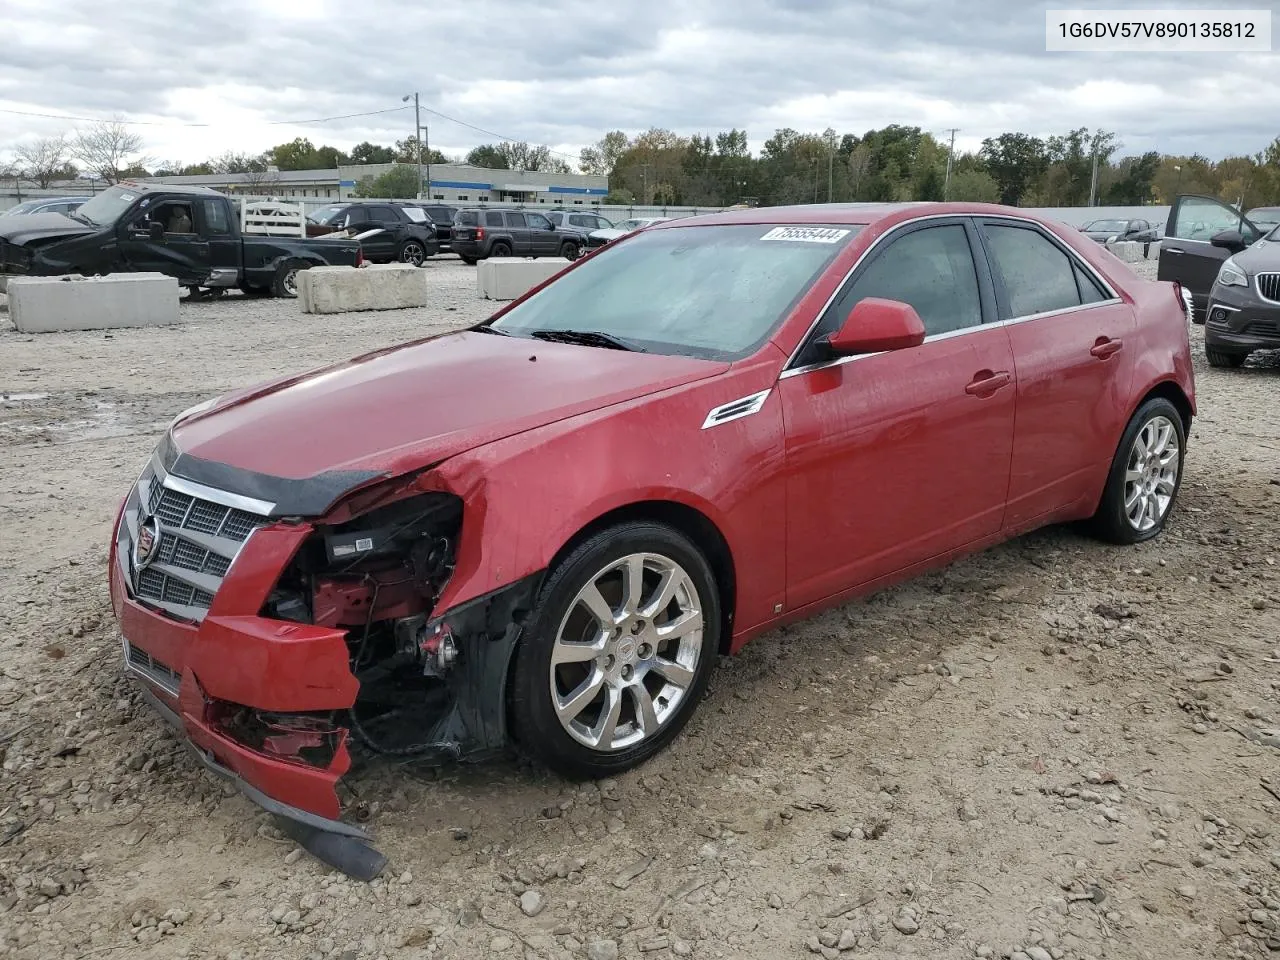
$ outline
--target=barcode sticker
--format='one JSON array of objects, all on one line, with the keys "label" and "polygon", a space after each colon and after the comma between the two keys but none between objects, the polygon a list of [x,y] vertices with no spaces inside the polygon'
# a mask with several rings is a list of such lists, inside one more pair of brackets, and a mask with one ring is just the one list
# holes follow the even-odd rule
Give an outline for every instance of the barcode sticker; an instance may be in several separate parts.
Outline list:
[{"label": "barcode sticker", "polygon": [[831,244],[836,243],[851,232],[847,229],[843,229],[801,226],[774,227],[759,239],[764,240],[793,241],[802,242],[825,243]]},{"label": "barcode sticker", "polygon": [[355,548],[357,552],[366,552],[373,549],[373,540],[370,538],[358,538],[355,543]]}]

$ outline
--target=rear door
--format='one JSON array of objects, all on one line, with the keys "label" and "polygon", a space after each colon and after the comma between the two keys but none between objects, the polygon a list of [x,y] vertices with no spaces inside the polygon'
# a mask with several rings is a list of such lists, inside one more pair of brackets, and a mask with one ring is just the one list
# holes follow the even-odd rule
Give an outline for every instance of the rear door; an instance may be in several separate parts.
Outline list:
[{"label": "rear door", "polygon": [[370,259],[385,260],[394,259],[402,231],[402,221],[398,211],[393,206],[382,204],[368,204],[366,210],[369,222],[365,229],[378,229],[382,231],[364,242],[365,253]]},{"label": "rear door", "polygon": [[1017,410],[1005,527],[1016,533],[1074,512],[1098,496],[1129,413],[1130,387],[1138,348],[1133,311],[1069,248],[1043,228],[1026,221],[989,218],[980,220],[980,230],[994,279],[999,312],[1011,339],[1017,379]]},{"label": "rear door", "polygon": [[1171,209],[1160,251],[1157,279],[1164,281],[1176,281],[1191,292],[1196,311],[1196,322],[1203,322],[1203,311],[1207,303],[1208,295],[1223,261],[1232,254],[1230,249],[1213,245],[1212,238],[1221,232],[1239,230],[1247,244],[1252,244],[1262,233],[1235,207],[1211,197],[1191,195],[1177,197]]},{"label": "rear door", "polygon": [[242,245],[234,230],[230,220],[231,212],[229,202],[221,198],[207,197],[199,200],[196,211],[197,228],[207,240],[209,250],[210,282],[222,286],[234,286],[242,276]]},{"label": "rear door", "polygon": [[516,256],[532,256],[532,242],[525,214],[518,212],[508,212],[504,214],[507,229],[511,236],[513,249],[512,254]]}]

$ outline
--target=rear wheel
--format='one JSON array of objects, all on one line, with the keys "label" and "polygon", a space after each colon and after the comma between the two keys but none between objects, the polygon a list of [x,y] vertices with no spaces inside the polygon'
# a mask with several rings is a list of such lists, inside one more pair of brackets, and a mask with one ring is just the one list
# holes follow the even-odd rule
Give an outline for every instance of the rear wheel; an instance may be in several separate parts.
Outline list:
[{"label": "rear wheel", "polygon": [[459,255],[463,263],[470,266],[474,266],[477,262],[476,258],[463,255]]},{"label": "rear wheel", "polygon": [[297,287],[297,279],[299,271],[306,268],[309,264],[291,259],[279,265],[273,278],[271,291],[274,296],[282,298],[296,298],[298,294]]},{"label": "rear wheel", "polygon": [[270,289],[252,285],[246,282],[242,282],[239,286],[240,291],[246,296],[255,297],[266,297],[271,295]]},{"label": "rear wheel", "polygon": [[418,240],[411,239],[403,242],[399,248],[398,257],[400,262],[420,267],[425,261],[427,255],[424,245]]},{"label": "rear wheel", "polygon": [[1179,490],[1185,453],[1185,429],[1180,413],[1169,400],[1158,396],[1144,403],[1134,415],[1126,429],[1116,453],[1100,505],[1091,521],[1095,534],[1111,543],[1134,544],[1154,538],[1163,530]]},{"label": "rear wheel", "polygon": [[1239,368],[1248,357],[1248,352],[1233,352],[1223,351],[1206,345],[1205,350],[1206,358],[1210,366],[1220,368]]},{"label": "rear wheel", "polygon": [[659,523],[635,522],[610,528],[585,541],[555,568],[544,585],[515,654],[511,692],[513,737],[519,745],[558,773],[576,779],[597,778],[633,768],[666,746],[687,723],[706,688],[719,645],[720,623],[719,593],[710,567],[700,550],[678,531]]},{"label": "rear wheel", "polygon": [[490,256],[495,258],[511,256],[511,247],[505,242],[497,242],[493,244],[490,252]]}]

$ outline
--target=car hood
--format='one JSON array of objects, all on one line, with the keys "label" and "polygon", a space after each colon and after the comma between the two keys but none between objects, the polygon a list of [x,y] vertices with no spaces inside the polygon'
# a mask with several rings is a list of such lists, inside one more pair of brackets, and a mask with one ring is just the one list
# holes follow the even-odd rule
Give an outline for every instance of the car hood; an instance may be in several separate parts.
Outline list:
[{"label": "car hood", "polygon": [[0,216],[0,239],[16,244],[23,244],[33,240],[86,235],[95,232],[96,228],[58,213],[39,213],[27,215]]},{"label": "car hood", "polygon": [[296,480],[335,474],[396,475],[436,463],[477,446],[579,414],[721,373],[729,364],[706,360],[555,343],[466,331],[461,331],[363,356],[337,365],[226,396],[209,409],[174,425],[170,440],[179,455],[262,475]]},{"label": "car hood", "polygon": [[613,240],[625,235],[631,231],[613,228],[614,229],[606,228],[593,231],[588,235],[594,238]]},{"label": "car hood", "polygon": [[1232,259],[1242,268],[1251,274],[1262,272],[1280,271],[1280,243],[1267,240],[1259,240],[1245,250],[1233,255]]}]

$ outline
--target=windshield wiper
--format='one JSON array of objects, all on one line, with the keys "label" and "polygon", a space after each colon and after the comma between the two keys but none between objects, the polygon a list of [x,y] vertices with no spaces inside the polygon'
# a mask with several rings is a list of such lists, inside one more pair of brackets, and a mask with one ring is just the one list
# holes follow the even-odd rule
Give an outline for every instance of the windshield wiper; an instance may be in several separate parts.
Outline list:
[{"label": "windshield wiper", "polygon": [[67,216],[88,225],[97,225],[96,223],[77,211],[72,211],[67,214]]},{"label": "windshield wiper", "polygon": [[557,330],[533,330],[528,336],[543,340],[608,348],[636,352],[645,352],[643,348],[632,342],[601,331]]}]

